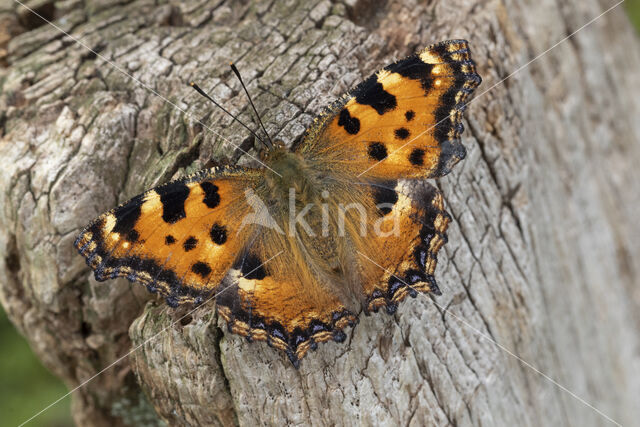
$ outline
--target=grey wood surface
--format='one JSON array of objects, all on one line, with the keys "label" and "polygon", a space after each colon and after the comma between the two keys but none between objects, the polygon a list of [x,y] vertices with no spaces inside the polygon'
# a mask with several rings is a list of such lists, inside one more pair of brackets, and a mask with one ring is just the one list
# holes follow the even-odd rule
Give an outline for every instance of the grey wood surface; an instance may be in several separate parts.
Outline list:
[{"label": "grey wood surface", "polygon": [[[43,363],[73,389],[134,348],[138,349],[73,393],[73,416],[78,425],[184,425],[532,425],[609,425],[587,402],[619,423],[633,426],[640,417],[640,347],[640,220],[640,43],[620,6],[494,88],[495,84],[613,5],[614,1],[590,0],[312,1],[27,1],[60,29],[41,23],[14,1],[1,0],[0,9],[0,302]],[[213,163],[251,163],[234,145],[254,153],[248,133],[193,92],[186,84],[194,79],[246,121],[251,121],[247,103],[227,65],[233,60],[242,71],[270,133],[289,143],[299,137],[322,107],[377,69],[428,44],[450,38],[467,38],[484,81],[467,111],[463,141],[469,156],[448,176],[438,181],[453,219],[436,273],[443,295],[404,302],[395,315],[363,316],[344,344],[328,343],[306,357],[297,371],[277,350],[228,334],[210,303],[176,323],[188,311],[171,309],[142,289],[122,279],[98,284],[71,244],[82,227],[97,215],[152,186]]]}]

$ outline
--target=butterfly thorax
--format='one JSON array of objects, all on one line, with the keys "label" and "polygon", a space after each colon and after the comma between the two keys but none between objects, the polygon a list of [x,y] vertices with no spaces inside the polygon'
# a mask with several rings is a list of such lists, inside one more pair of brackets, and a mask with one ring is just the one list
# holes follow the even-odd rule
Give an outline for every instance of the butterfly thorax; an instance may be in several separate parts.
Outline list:
[{"label": "butterfly thorax", "polygon": [[271,214],[279,223],[287,242],[287,253],[292,254],[298,266],[303,261],[303,271],[297,271],[300,275],[310,274],[331,289],[331,293],[338,296],[349,308],[354,308],[354,296],[359,288],[359,281],[353,268],[355,251],[350,238],[350,231],[356,227],[350,225],[352,215],[348,215],[341,225],[339,204],[350,202],[345,196],[350,190],[313,162],[283,147],[277,146],[265,155],[265,162],[274,173],[265,173],[265,187],[262,194]]},{"label": "butterfly thorax", "polygon": [[[273,173],[265,173],[265,180],[264,197],[271,214],[282,222],[282,229],[287,234],[296,236],[298,240],[328,234],[322,231],[321,205],[327,201],[322,198],[327,196],[327,181],[317,169],[298,153],[292,152],[283,147],[276,147],[265,156],[265,162],[271,169]],[[296,217],[299,217],[300,212],[304,212],[304,221],[296,221]]]},{"label": "butterfly thorax", "polygon": [[280,146],[277,146],[268,152],[265,157],[265,163],[271,168],[272,173],[266,173],[266,180],[271,198],[279,200],[287,200],[291,191],[295,191],[296,199],[300,198],[303,201],[311,202],[313,200],[307,200],[315,197],[317,188],[317,184],[313,178],[313,175],[304,159],[300,155]]}]

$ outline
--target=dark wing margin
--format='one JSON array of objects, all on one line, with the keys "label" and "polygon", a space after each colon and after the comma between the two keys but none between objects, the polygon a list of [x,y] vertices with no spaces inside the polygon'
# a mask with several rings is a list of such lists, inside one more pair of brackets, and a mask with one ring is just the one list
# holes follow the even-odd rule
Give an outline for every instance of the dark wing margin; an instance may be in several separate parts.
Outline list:
[{"label": "dark wing margin", "polygon": [[433,62],[441,61],[448,64],[454,69],[455,83],[441,98],[441,106],[436,110],[434,134],[442,148],[442,152],[437,169],[436,176],[442,176],[448,174],[456,163],[466,157],[466,150],[459,140],[464,128],[462,121],[462,117],[467,105],[467,100],[481,83],[482,79],[476,71],[475,64],[471,59],[470,51],[467,40],[453,40],[429,46],[418,55],[424,61],[430,60],[430,56],[434,53],[438,56],[433,58]]}]

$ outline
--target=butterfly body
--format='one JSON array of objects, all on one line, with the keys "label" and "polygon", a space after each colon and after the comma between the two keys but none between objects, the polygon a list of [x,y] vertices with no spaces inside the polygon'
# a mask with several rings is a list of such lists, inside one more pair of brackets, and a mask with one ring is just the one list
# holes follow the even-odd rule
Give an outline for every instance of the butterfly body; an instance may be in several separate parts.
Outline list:
[{"label": "butterfly body", "polygon": [[153,189],[98,217],[80,235],[74,244],[100,280],[123,276],[165,297],[170,306],[202,302],[214,296],[219,314],[226,320],[230,331],[254,340],[262,340],[285,352],[294,365],[320,342],[345,340],[344,328],[355,323],[359,312],[371,313],[383,308],[392,315],[402,300],[419,292],[440,293],[434,278],[437,252],[446,241],[445,231],[450,220],[438,190],[421,179],[445,175],[466,153],[460,141],[463,103],[480,82],[465,40],[454,40],[432,45],[415,55],[383,68],[329,108],[310,128],[300,144],[291,151],[280,142],[262,154],[263,169],[228,167],[206,170]]},{"label": "butterfly body", "polygon": [[291,190],[293,190],[297,201],[304,204],[308,203],[312,203],[320,198],[321,189],[323,185],[322,180],[322,176],[298,153],[293,152],[279,143],[264,156],[265,165],[274,173],[265,173],[265,182],[267,185],[268,194],[264,194],[273,206],[283,202],[288,210],[288,202]]},{"label": "butterfly body", "polygon": [[[358,310],[362,302],[362,288],[354,260],[355,249],[353,231],[358,228],[354,216],[343,212],[343,207],[360,200],[351,189],[351,197],[344,181],[324,168],[322,163],[308,160],[299,152],[291,151],[282,144],[277,144],[263,156],[266,167],[263,184],[258,186],[257,195],[266,202],[266,214],[271,218],[276,218],[277,227],[267,231],[258,229],[256,239],[267,247],[279,246],[280,250],[297,266],[297,271],[289,273],[299,276],[299,281],[307,283],[321,282],[323,288],[329,288],[333,294],[338,295],[342,303],[354,310]],[[315,278],[307,281],[309,275]]]}]

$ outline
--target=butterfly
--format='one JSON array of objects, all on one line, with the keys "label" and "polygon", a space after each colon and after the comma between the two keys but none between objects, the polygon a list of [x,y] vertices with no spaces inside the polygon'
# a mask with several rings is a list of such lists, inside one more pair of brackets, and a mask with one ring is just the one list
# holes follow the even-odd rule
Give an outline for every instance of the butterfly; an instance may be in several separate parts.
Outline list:
[{"label": "butterfly", "polygon": [[283,350],[294,365],[320,342],[346,340],[344,329],[357,323],[359,314],[383,310],[392,315],[407,296],[415,297],[419,292],[441,294],[434,278],[438,251],[447,240],[446,231],[450,218],[444,208],[442,194],[424,179],[444,176],[467,154],[460,140],[465,102],[480,83],[466,40],[450,40],[426,47],[423,51],[384,67],[334,103],[315,120],[298,143],[289,148],[277,141],[261,152],[261,167],[224,166],[205,170],[151,189],[93,220],[74,242],[99,282],[122,276],[164,297],[169,305],[200,304],[212,298],[229,331]]}]

